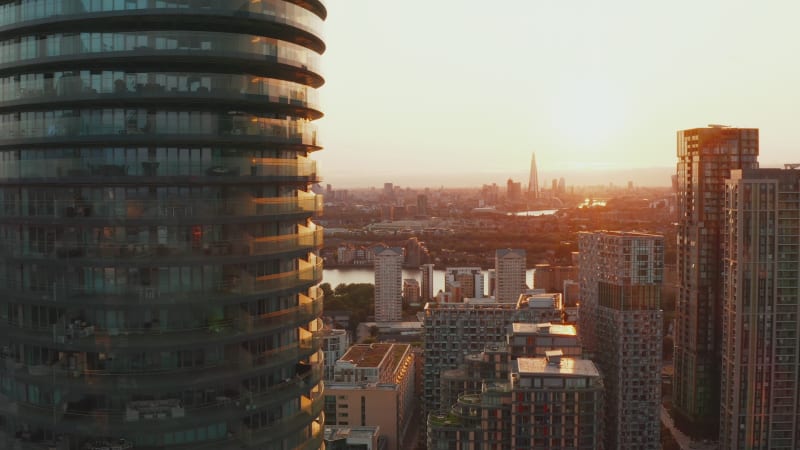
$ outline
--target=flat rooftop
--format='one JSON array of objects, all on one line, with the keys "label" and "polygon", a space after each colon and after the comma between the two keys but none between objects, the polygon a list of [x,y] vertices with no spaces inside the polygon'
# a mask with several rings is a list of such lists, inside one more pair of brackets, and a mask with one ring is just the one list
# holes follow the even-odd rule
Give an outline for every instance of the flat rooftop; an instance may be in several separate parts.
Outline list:
[{"label": "flat rooftop", "polygon": [[561,293],[538,293],[530,294],[526,293],[520,295],[517,304],[517,309],[523,309],[527,308],[532,309],[550,309],[560,307],[561,299]]},{"label": "flat rooftop", "polygon": [[610,236],[615,237],[629,237],[633,238],[640,237],[663,238],[663,235],[654,234],[642,232],[634,231],[603,230],[596,231],[583,231],[578,234],[597,234]]},{"label": "flat rooftop", "polygon": [[331,441],[351,438],[352,439],[370,440],[379,433],[379,426],[336,426],[326,425],[324,429],[324,439],[327,441]]},{"label": "flat rooftop", "polygon": [[512,332],[515,334],[543,334],[550,335],[573,336],[577,334],[576,329],[574,325],[569,325],[546,323],[535,324],[527,323],[512,323]]},{"label": "flat rooftop", "polygon": [[515,360],[519,375],[548,375],[571,376],[581,376],[600,377],[599,371],[591,360],[566,357],[561,357],[559,365],[554,365],[548,364],[547,358],[528,358],[522,357]]},{"label": "flat rooftop", "polygon": [[339,360],[349,362],[355,366],[361,368],[378,368],[384,360],[391,356],[394,364],[398,364],[402,355],[410,350],[410,345],[406,344],[380,343],[374,343],[372,344],[358,344],[351,346],[348,350]]}]

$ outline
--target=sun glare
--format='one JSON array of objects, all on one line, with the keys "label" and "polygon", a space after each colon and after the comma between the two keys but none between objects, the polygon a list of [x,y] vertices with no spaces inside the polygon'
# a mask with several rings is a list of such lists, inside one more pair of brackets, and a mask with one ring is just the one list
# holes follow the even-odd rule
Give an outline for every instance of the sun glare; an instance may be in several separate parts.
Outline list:
[{"label": "sun glare", "polygon": [[551,115],[552,127],[558,138],[568,146],[574,146],[582,148],[594,148],[605,143],[616,134],[619,133],[624,122],[624,107],[621,94],[609,84],[586,80],[575,80],[563,84],[555,92],[552,101]]}]

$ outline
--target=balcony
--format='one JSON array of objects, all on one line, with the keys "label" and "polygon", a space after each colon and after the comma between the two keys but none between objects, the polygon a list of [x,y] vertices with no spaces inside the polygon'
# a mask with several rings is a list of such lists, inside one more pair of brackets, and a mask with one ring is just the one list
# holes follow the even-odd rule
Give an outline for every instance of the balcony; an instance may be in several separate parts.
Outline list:
[{"label": "balcony", "polygon": [[0,217],[25,217],[54,218],[71,220],[92,219],[125,219],[130,223],[139,220],[161,224],[167,218],[217,219],[222,216],[231,221],[246,217],[265,217],[273,220],[275,215],[306,214],[319,214],[322,210],[322,196],[300,191],[297,197],[261,197],[220,199],[182,199],[144,200],[74,200],[56,199],[48,201],[20,201],[10,200],[0,201]]},{"label": "balcony", "polygon": [[218,177],[245,177],[290,178],[313,182],[319,181],[316,161],[301,157],[296,159],[264,158],[245,159],[241,158],[219,158],[207,161],[152,161],[148,160],[136,161],[113,161],[105,159],[53,159],[5,161],[0,169],[0,180],[11,180],[20,179],[33,180],[64,179],[74,178],[84,183],[95,177],[102,179],[116,179],[120,181],[132,182],[131,177],[163,177],[167,176]]},{"label": "balcony", "polygon": [[[225,342],[236,342],[249,335],[266,333],[271,331],[299,326],[310,322],[319,317],[322,311],[322,299],[317,299],[311,303],[279,311],[268,315],[258,316],[242,314],[235,318],[219,320],[202,327],[192,328],[161,328],[157,326],[145,329],[131,328],[98,329],[93,325],[78,325],[59,323],[50,328],[19,327],[11,325],[6,328],[8,336],[22,342],[58,348],[67,348],[73,351],[101,351],[111,346],[117,349],[140,349],[154,351],[164,348],[167,342],[171,349],[191,348]],[[45,373],[36,373],[32,370],[31,375],[49,375],[49,370]]]},{"label": "balcony", "polygon": [[[254,413],[242,400],[222,398],[217,403],[190,408],[181,406],[178,400],[157,400],[128,402],[124,411],[85,409],[78,403],[62,402],[54,407],[18,402],[18,417],[34,425],[51,425],[56,432],[78,433],[96,436],[121,436],[146,428],[148,432],[157,433],[165,432],[214,423],[222,420],[233,424]],[[300,393],[301,407],[296,413],[278,420],[266,428],[251,430],[244,425],[234,437],[248,444],[264,443],[273,439],[277,435],[283,435],[297,431],[311,424],[322,413],[325,398],[315,386],[309,396]],[[282,395],[284,402],[298,395],[297,391]],[[268,405],[272,407],[282,404],[277,400]],[[278,393],[283,394],[285,390]]]},{"label": "balcony", "polygon": [[267,427],[254,430],[244,426],[238,434],[239,439],[244,443],[248,445],[257,445],[272,441],[277,436],[285,435],[310,425],[319,417],[324,408],[324,396],[319,393],[310,398],[305,396],[301,396],[301,408],[297,413],[279,420]]},{"label": "balcony", "polygon": [[37,301],[46,300],[65,305],[126,305],[135,302],[142,304],[203,304],[211,301],[224,302],[229,299],[231,302],[240,301],[242,296],[258,295],[286,290],[297,290],[307,288],[322,281],[322,261],[314,258],[309,262],[299,260],[300,268],[296,270],[260,276],[255,276],[243,271],[235,275],[227,276],[225,280],[212,283],[198,290],[170,290],[157,287],[124,285],[120,286],[107,286],[102,289],[61,281],[57,281],[47,285],[30,288],[21,287],[16,280],[0,279],[0,294],[10,300],[21,300],[28,299]]},{"label": "balcony", "polygon": [[127,243],[108,242],[96,243],[88,243],[71,240],[57,240],[49,251],[32,252],[33,242],[18,240],[10,240],[0,243],[0,248],[6,257],[23,259],[28,261],[38,259],[51,261],[55,259],[66,262],[70,261],[92,263],[99,261],[140,260],[144,258],[158,258],[160,262],[192,260],[207,257],[239,257],[276,255],[294,252],[307,252],[321,247],[323,243],[323,229],[317,226],[305,227],[301,225],[298,233],[284,235],[256,237],[245,237],[241,239],[209,240],[170,242],[163,244],[131,242]]}]

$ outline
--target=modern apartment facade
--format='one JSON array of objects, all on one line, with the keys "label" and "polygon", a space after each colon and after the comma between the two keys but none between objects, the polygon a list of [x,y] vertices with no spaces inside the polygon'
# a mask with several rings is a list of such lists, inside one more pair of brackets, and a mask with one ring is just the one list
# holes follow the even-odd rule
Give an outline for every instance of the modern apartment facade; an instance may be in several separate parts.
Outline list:
[{"label": "modern apartment facade", "polygon": [[561,356],[561,350],[548,351],[544,358],[518,358],[512,362],[511,379],[511,449],[518,450],[532,449],[537,450],[594,450],[603,448],[603,401],[604,395],[603,378],[591,360]]},{"label": "modern apartment facade", "polygon": [[345,354],[350,347],[350,334],[349,330],[329,328],[327,326],[320,331],[320,340],[324,358],[324,381],[332,381],[334,378],[334,371],[336,362]]},{"label": "modern apartment facade", "polygon": [[429,450],[508,450],[593,450],[602,449],[603,423],[603,379],[595,365],[588,360],[563,356],[560,351],[552,351],[542,358],[519,358],[511,362],[507,380],[491,380],[483,383],[481,391],[462,393],[450,409],[430,413],[427,417],[427,441]]},{"label": "modern apartment facade", "polygon": [[445,269],[445,290],[454,293],[454,302],[459,302],[466,298],[484,298],[484,277],[481,267],[451,267]]},{"label": "modern apartment facade", "polygon": [[500,249],[496,251],[495,260],[495,297],[498,303],[516,303],[520,294],[527,290],[526,279],[526,251],[519,249]]},{"label": "modern apartment facade", "polygon": [[375,321],[382,322],[400,321],[402,317],[402,266],[404,258],[403,249],[396,247],[380,247],[375,250],[374,268],[375,280]]},{"label": "modern apartment facade", "polygon": [[560,303],[551,299],[560,298],[560,294],[548,294],[547,298],[538,303],[531,303],[522,297],[518,303],[498,303],[491,301],[477,301],[465,303],[427,303],[423,312],[423,325],[425,358],[423,372],[423,398],[425,411],[437,411],[446,406],[442,404],[441,385],[440,379],[442,371],[458,368],[468,355],[480,353],[488,343],[505,343],[510,325],[515,322],[540,323],[553,321],[558,322],[561,316]]},{"label": "modern apartment facade", "polygon": [[595,362],[603,374],[605,386],[605,450],[657,450],[661,449],[660,434],[662,346],[662,329],[661,290],[664,261],[664,242],[662,236],[639,233],[598,231],[579,233],[581,302],[579,315],[581,336],[588,356]]},{"label": "modern apartment facade", "polygon": [[711,126],[680,131],[677,135],[677,153],[678,215],[677,248],[678,291],[676,305],[673,398],[673,412],[677,425],[716,438],[719,421],[719,391],[722,325],[722,232],[724,224],[724,184],[732,169],[758,168],[757,158],[759,151],[758,129]]},{"label": "modern apartment facade", "polygon": [[798,317],[800,313],[800,174],[799,165],[787,165],[787,169],[749,169],[732,171],[730,179],[726,182],[724,220],[724,286],[721,399],[720,448],[735,450],[795,449],[800,447],[800,409],[798,402],[800,371],[798,331]]},{"label": "modern apartment facade", "polygon": [[408,435],[416,405],[415,386],[414,356],[409,344],[374,343],[353,345],[348,351],[336,364],[334,380],[326,383],[325,402],[326,424],[341,426],[378,426],[381,437],[386,441],[386,450],[400,450],[406,448]]},{"label": "modern apartment facade", "polygon": [[320,33],[326,10],[321,1],[268,0],[238,4],[219,0],[92,2],[21,0],[0,7],[0,220],[0,344],[3,361],[0,371],[0,426],[26,449],[174,448],[318,448],[322,443],[322,358],[317,335],[323,302],[317,288],[323,271],[317,254],[323,235],[312,219],[321,210],[321,200],[309,188],[319,180],[311,153],[320,149],[313,120],[321,117],[316,89],[323,84],[318,62],[325,46]]}]

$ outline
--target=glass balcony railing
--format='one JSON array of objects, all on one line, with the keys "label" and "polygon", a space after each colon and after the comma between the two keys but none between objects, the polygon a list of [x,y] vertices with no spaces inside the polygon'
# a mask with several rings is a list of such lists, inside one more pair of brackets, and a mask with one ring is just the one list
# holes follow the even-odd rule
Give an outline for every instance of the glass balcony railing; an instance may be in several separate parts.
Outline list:
[{"label": "glass balcony railing", "polygon": [[79,177],[83,180],[89,177],[128,177],[151,176],[201,176],[276,177],[301,178],[319,181],[316,161],[305,158],[293,159],[267,158],[228,158],[203,161],[117,161],[106,159],[50,159],[6,161],[0,162],[0,179],[46,178]]},{"label": "glass balcony railing", "polygon": [[250,100],[303,107],[319,110],[318,91],[313,88],[299,83],[251,75],[205,73],[110,71],[94,72],[87,70],[76,70],[70,72],[62,71],[19,74],[0,78],[0,101],[24,101],[28,102],[71,101],[135,98],[175,98],[208,99],[221,98],[234,102],[238,100]]},{"label": "glass balcony railing", "polygon": [[152,112],[145,109],[100,109],[95,111],[82,110],[75,116],[67,116],[65,110],[28,112],[0,115],[0,135],[7,139],[53,139],[58,138],[99,137],[106,136],[115,139],[122,135],[126,135],[128,140],[133,139],[130,135],[143,137],[154,136],[253,136],[280,143],[300,145],[318,146],[316,125],[307,121],[298,119],[292,120],[277,119],[247,114],[221,115],[209,112],[189,111],[164,111]]},{"label": "glass balcony railing", "polygon": [[0,250],[6,256],[33,260],[42,259],[48,260],[79,261],[90,259],[123,260],[130,259],[135,260],[143,258],[195,258],[225,256],[260,256],[307,250],[308,251],[321,247],[323,243],[323,228],[317,228],[295,234],[234,240],[205,240],[197,242],[168,242],[164,244],[138,243],[88,243],[57,240],[49,251],[30,251],[35,247],[28,241],[10,240],[0,243]]},{"label": "glass balcony railing", "polygon": [[275,62],[319,73],[319,54],[302,46],[288,42],[263,36],[205,31],[183,31],[162,30],[158,31],[59,33],[38,36],[18,38],[12,40],[0,41],[0,66],[48,60],[59,57],[93,57],[112,58],[116,56],[133,57],[137,54],[144,55],[215,57],[242,57],[256,61]]},{"label": "glass balcony railing", "polygon": [[[242,376],[249,370],[260,370],[298,361],[319,351],[321,340],[314,338],[267,351],[264,355],[253,356],[243,350],[231,360],[222,361],[202,367],[184,368],[145,368],[138,370],[101,370],[87,369],[82,366],[71,366],[65,361],[59,361],[52,364],[27,365],[11,357],[0,358],[0,372],[15,379],[33,384],[45,384],[49,386],[69,386],[77,392],[83,389],[100,388],[108,389],[127,388],[134,384],[140,388],[165,389],[172,388],[190,376],[198,382],[211,383],[226,382],[230,376]],[[241,399],[245,409],[259,408],[275,403],[275,396],[290,390],[310,390],[320,382],[320,375],[314,369],[309,373],[300,373],[279,383],[262,392],[250,393],[243,389],[242,396],[217,400],[221,403]]]},{"label": "glass balcony railing", "polygon": [[82,218],[160,219],[171,217],[214,218],[222,216],[234,218],[306,213],[312,215],[322,212],[322,196],[310,194],[297,197],[277,197],[221,200],[211,199],[117,200],[96,200],[8,201],[0,200],[0,217],[33,217]]},{"label": "glass balcony railing", "polygon": [[310,423],[320,416],[324,408],[324,395],[318,395],[307,401],[299,411],[292,415],[278,420],[267,427],[259,429],[252,429],[245,427],[239,432],[237,437],[247,445],[257,445],[274,439],[275,435],[280,435],[297,430]]},{"label": "glass balcony railing", "polygon": [[207,12],[211,14],[251,14],[262,16],[263,20],[290,25],[296,27],[320,37],[324,22],[319,16],[301,7],[282,0],[240,0],[236,1],[224,0],[158,0],[154,2],[143,0],[126,1],[58,0],[23,0],[17,2],[7,3],[0,6],[0,26],[17,25],[30,21],[39,20],[55,17],[61,20],[74,15],[83,15],[91,13],[144,11],[153,10],[157,13],[168,13],[179,10]]},{"label": "glass balcony railing", "polygon": [[287,289],[303,289],[322,281],[322,262],[305,263],[301,260],[301,269],[261,276],[254,276],[243,270],[236,275],[227,275],[224,281],[208,282],[197,288],[177,289],[160,288],[156,286],[124,285],[106,285],[101,287],[80,285],[59,280],[51,283],[24,286],[16,280],[0,278],[0,294],[11,300],[15,298],[33,298],[68,304],[93,304],[99,302],[110,305],[134,302],[142,304],[184,303],[182,304],[204,303],[210,300],[232,296],[264,294]]},{"label": "glass balcony railing", "polygon": [[206,325],[197,327],[172,327],[155,322],[150,323],[147,327],[129,327],[124,325],[112,328],[101,327],[82,320],[67,320],[63,318],[53,325],[45,327],[26,326],[11,322],[4,325],[7,334],[28,343],[36,342],[44,346],[61,345],[77,346],[84,348],[96,346],[103,347],[111,344],[116,348],[158,348],[164,346],[165,339],[169,340],[170,345],[198,345],[211,344],[227,337],[237,336],[242,337],[252,333],[259,333],[306,324],[321,316],[323,309],[322,298],[312,299],[305,297],[307,301],[297,306],[258,316],[242,313],[238,317],[209,321]]}]

